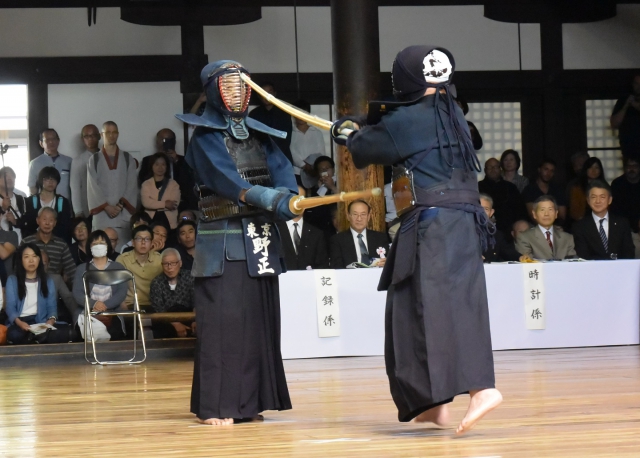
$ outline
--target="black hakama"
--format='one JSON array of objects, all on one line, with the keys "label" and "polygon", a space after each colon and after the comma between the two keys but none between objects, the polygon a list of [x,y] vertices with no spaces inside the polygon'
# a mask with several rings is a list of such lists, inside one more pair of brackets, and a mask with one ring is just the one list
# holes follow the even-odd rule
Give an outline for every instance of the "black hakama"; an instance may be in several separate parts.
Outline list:
[{"label": "black hakama", "polygon": [[280,316],[278,278],[274,276],[259,278],[249,278],[246,261],[226,261],[222,277],[195,278],[195,301],[197,332],[197,342],[190,410],[202,420],[212,418],[251,418],[266,410],[283,410],[292,409],[286,381],[280,347]]},{"label": "black hakama", "polygon": [[385,359],[392,397],[398,409],[400,421],[409,421],[427,409],[452,401],[453,397],[469,391],[495,387],[488,307],[483,262],[473,213],[439,207],[434,216],[419,223],[415,270],[412,276],[390,288],[388,292],[385,325]]}]

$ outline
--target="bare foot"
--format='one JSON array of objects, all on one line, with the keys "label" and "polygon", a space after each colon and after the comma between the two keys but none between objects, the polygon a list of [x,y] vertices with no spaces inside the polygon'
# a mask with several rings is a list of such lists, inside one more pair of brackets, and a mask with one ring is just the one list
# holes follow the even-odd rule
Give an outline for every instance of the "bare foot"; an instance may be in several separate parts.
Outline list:
[{"label": "bare foot", "polygon": [[208,425],[219,426],[232,425],[235,421],[231,418],[220,419],[218,418],[212,418],[204,420],[198,419],[199,422]]},{"label": "bare foot", "polygon": [[449,422],[449,410],[447,405],[444,404],[430,409],[424,412],[417,416],[414,420],[417,423],[430,422],[442,427],[446,426]]},{"label": "bare foot", "polygon": [[462,434],[473,428],[477,422],[480,419],[489,412],[497,407],[502,401],[502,395],[497,389],[493,388],[491,389],[487,389],[472,391],[469,392],[471,397],[469,407],[465,416],[459,425],[456,431],[456,434]]}]

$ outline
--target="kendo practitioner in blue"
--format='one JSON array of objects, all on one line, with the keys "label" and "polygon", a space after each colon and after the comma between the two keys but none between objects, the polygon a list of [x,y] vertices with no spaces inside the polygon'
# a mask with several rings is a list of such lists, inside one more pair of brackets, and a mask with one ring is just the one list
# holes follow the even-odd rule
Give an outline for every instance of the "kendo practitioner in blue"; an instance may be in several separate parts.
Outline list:
[{"label": "kendo practitioner in blue", "polygon": [[502,397],[495,385],[488,307],[482,253],[495,231],[480,204],[477,180],[480,165],[474,151],[468,125],[461,110],[455,102],[450,84],[455,65],[453,57],[445,48],[429,46],[411,46],[400,52],[393,63],[392,73],[394,94],[399,102],[371,104],[367,122],[350,116],[336,121],[331,129],[334,140],[347,146],[357,167],[362,168],[370,164],[394,166],[393,194],[402,220],[382,274],[378,290],[388,290],[385,323],[385,361],[392,397],[398,409],[400,421],[432,422],[442,426],[449,422],[448,404],[457,394],[470,393],[470,405],[456,432],[460,434],[470,430],[478,420],[501,403]]},{"label": "kendo practitioner in blue", "polygon": [[247,116],[251,89],[241,80],[239,72],[247,72],[239,63],[232,61],[220,61],[207,65],[200,74],[206,95],[206,109],[201,116],[190,114],[176,116],[187,123],[196,126],[185,158],[198,177],[201,218],[199,222],[192,274],[195,278],[195,303],[197,330],[197,342],[191,400],[191,410],[204,424],[223,425],[259,419],[261,411],[292,409],[281,356],[278,276],[283,270],[284,263],[280,256],[280,240],[274,219],[288,220],[297,216],[289,210],[289,202],[297,193],[297,185],[291,164],[270,137],[284,137],[285,133],[275,130]]}]

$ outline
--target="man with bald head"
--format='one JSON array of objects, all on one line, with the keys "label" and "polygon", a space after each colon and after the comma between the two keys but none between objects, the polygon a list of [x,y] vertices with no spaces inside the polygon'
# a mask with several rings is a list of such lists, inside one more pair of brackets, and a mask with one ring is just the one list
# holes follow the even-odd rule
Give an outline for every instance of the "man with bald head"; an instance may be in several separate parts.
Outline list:
[{"label": "man with bald head", "polygon": [[518,220],[527,218],[526,206],[517,187],[512,183],[503,179],[499,161],[493,157],[486,161],[484,170],[485,174],[485,178],[478,183],[480,192],[489,195],[493,200],[493,208],[495,211],[496,228],[506,235],[511,233],[513,223]]},{"label": "man with bald head", "polygon": [[[197,203],[198,201],[194,190],[195,182],[192,169],[184,160],[184,156],[177,154],[176,149],[176,135],[170,128],[162,128],[156,135],[156,152],[163,152],[171,159],[169,176],[177,182],[180,188],[181,196],[181,201],[178,208],[180,212],[187,209],[194,210],[198,208]],[[138,181],[139,185],[153,175],[151,168],[150,160],[151,156],[147,156],[143,158],[138,175]]]},{"label": "man with bald head", "polygon": [[71,198],[72,204],[76,217],[88,218],[90,215],[87,198],[87,165],[92,155],[99,151],[100,132],[96,126],[92,124],[88,124],[81,129],[81,138],[85,146],[85,151],[72,160],[70,176]]},{"label": "man with bald head", "polygon": [[113,250],[112,251],[112,256],[109,258],[114,262],[119,254],[116,248],[117,248],[119,242],[119,238],[118,234],[114,228],[110,227],[106,227],[104,230],[108,237]]}]

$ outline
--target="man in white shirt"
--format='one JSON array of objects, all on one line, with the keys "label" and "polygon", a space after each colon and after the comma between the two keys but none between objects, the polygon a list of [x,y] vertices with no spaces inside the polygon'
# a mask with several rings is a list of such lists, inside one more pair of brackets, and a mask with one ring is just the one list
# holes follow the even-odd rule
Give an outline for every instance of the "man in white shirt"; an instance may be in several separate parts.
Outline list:
[{"label": "man in white shirt", "polygon": [[[320,156],[325,156],[325,142],[322,132],[316,128],[297,118],[292,118],[293,125],[292,130],[290,150],[292,155],[294,172],[298,184],[302,184],[301,177],[301,171],[303,170],[309,174],[313,173],[313,167],[305,161],[309,156],[316,154]],[[311,108],[309,103],[303,100],[300,100],[293,105],[309,113]]]},{"label": "man in white shirt", "polygon": [[31,161],[29,167],[29,171],[28,184],[31,194],[36,194],[37,191],[36,184],[39,172],[43,168],[49,166],[56,168],[60,174],[61,178],[56,190],[57,194],[71,200],[70,177],[72,158],[58,153],[58,148],[60,141],[58,134],[54,129],[48,128],[42,132],[39,144],[44,149],[44,153]]},{"label": "man in white shirt", "polygon": [[91,215],[87,199],[87,165],[92,155],[100,150],[99,147],[100,133],[98,129],[95,125],[90,124],[83,127],[81,131],[81,137],[86,149],[83,153],[76,157],[72,160],[70,181],[72,206],[76,216],[87,218]]},{"label": "man in white shirt", "polygon": [[520,234],[516,241],[516,249],[523,255],[536,259],[548,260],[551,259],[563,259],[576,256],[573,236],[563,231],[560,227],[554,226],[554,223],[558,216],[557,204],[554,198],[549,195],[544,195],[536,199],[533,205],[532,215],[537,224],[536,226]]}]

